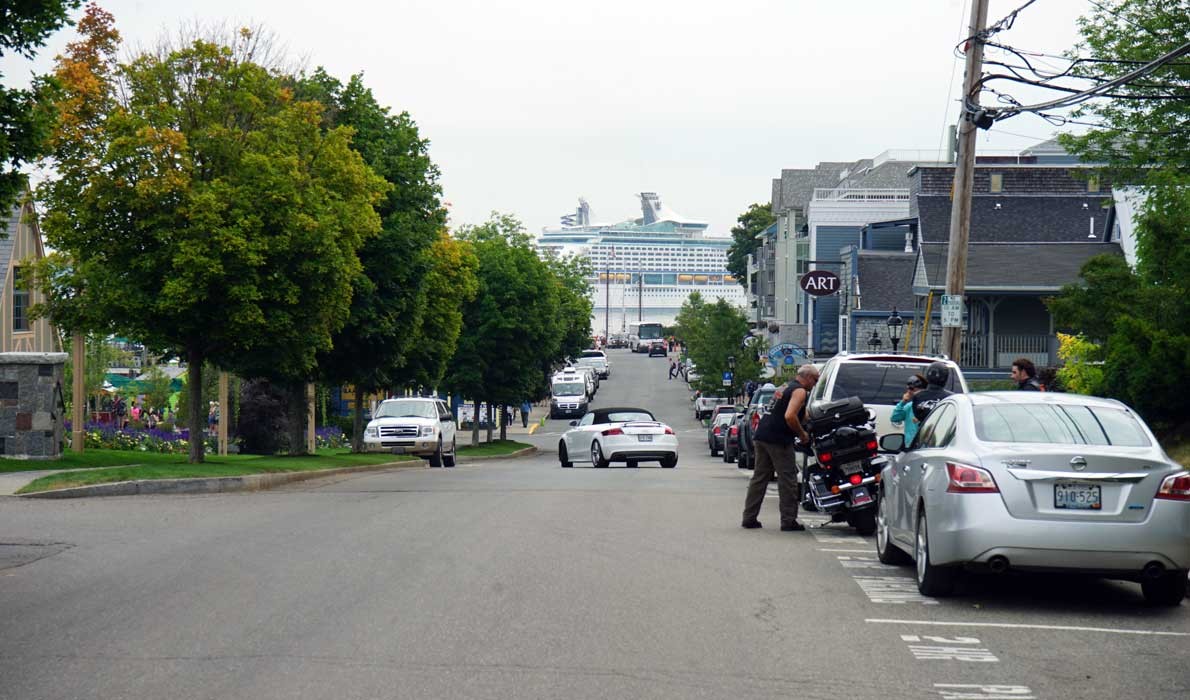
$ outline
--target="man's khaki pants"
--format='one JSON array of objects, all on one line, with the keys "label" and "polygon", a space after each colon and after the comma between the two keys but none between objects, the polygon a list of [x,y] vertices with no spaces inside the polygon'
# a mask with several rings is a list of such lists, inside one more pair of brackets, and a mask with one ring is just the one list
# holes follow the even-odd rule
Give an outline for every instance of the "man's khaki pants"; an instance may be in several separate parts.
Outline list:
[{"label": "man's khaki pants", "polygon": [[775,471],[778,483],[779,507],[782,526],[794,524],[797,520],[800,492],[797,475],[794,446],[754,441],[753,445],[755,454],[753,474],[748,487],[742,521],[746,523],[757,519],[767,491],[767,487]]}]

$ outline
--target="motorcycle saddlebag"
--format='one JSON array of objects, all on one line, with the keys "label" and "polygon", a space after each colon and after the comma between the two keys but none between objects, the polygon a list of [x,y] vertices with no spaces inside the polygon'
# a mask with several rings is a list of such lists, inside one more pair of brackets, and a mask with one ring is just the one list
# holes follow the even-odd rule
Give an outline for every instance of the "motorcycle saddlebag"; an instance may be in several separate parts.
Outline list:
[{"label": "motorcycle saddlebag", "polygon": [[815,434],[820,435],[842,426],[858,426],[866,424],[869,420],[868,411],[859,397],[850,397],[835,401],[821,401],[813,403],[807,410],[807,417],[811,423]]}]

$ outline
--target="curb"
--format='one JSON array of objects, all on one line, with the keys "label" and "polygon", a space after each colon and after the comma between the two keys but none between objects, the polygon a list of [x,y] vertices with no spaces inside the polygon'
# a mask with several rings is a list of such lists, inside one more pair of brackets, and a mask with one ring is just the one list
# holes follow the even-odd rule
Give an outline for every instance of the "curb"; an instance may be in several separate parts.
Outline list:
[{"label": "curb", "polygon": [[506,455],[480,456],[458,459],[456,464],[460,465],[469,464],[486,461],[512,459],[531,455],[535,454],[539,451],[537,447],[531,446]]},{"label": "curb", "polygon": [[106,496],[117,496],[163,494],[201,494],[267,490],[281,485],[334,475],[397,469],[427,468],[422,460],[415,462],[405,461],[363,466],[309,471],[255,474],[225,477],[206,477],[182,479],[145,480],[119,482],[37,492],[16,495],[21,498],[57,499]]},{"label": "curb", "polygon": [[[206,477],[181,479],[144,480],[117,482],[15,495],[21,498],[54,499],[112,496],[175,494],[202,494],[265,490],[288,484],[312,479],[345,474],[404,469],[429,469],[424,460],[406,461],[322,470],[256,474],[225,477]],[[457,460],[458,466],[493,460],[504,460],[535,454],[539,448],[528,447],[506,455],[480,456]]]}]

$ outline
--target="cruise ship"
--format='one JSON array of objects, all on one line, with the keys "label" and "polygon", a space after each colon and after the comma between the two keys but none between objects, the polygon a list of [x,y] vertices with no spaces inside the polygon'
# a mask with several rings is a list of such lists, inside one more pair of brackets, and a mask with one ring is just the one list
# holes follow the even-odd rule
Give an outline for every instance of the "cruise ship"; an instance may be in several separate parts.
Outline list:
[{"label": "cruise ship", "polygon": [[575,213],[563,216],[560,229],[545,228],[536,242],[541,255],[578,256],[587,258],[593,266],[591,298],[594,306],[592,328],[601,333],[607,325],[612,333],[626,330],[629,324],[640,321],[671,324],[691,292],[698,291],[709,303],[721,298],[744,310],[747,302],[744,289],[726,270],[726,255],[732,239],[707,235],[708,223],[684,217],[664,206],[656,192],[639,193],[642,217],[611,224],[592,223],[589,204],[581,198]]}]

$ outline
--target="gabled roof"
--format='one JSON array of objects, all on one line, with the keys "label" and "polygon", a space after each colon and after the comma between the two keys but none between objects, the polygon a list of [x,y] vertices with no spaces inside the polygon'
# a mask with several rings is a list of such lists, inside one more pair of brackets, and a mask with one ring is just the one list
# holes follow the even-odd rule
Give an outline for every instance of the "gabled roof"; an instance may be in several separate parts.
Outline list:
[{"label": "gabled roof", "polygon": [[912,289],[916,254],[893,251],[860,250],[857,256],[857,274],[859,284],[861,311],[889,311],[895,306],[898,310],[913,309],[915,301]]},{"label": "gabled roof", "polygon": [[[1014,291],[1057,292],[1063,285],[1077,282],[1082,265],[1090,258],[1102,254],[1123,255],[1119,245],[1112,243],[1093,242],[1079,243],[1018,243],[972,242],[968,247],[966,291]],[[948,244],[922,241],[913,282],[913,291],[918,294],[945,288]]]},{"label": "gabled roof", "polygon": [[[1102,208],[1105,194],[1089,193],[1085,195],[1044,196],[982,195],[972,197],[970,238],[971,242],[1087,242],[1092,239],[1088,234],[1093,230],[1098,240],[1104,240],[1108,212]],[[949,240],[951,204],[949,196],[917,194],[916,200],[921,238],[927,241],[940,242]]]}]

